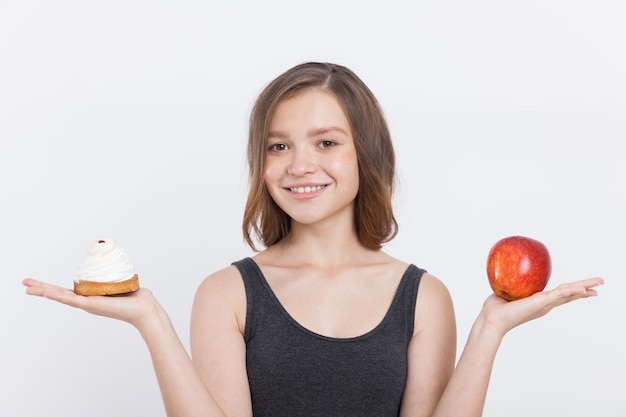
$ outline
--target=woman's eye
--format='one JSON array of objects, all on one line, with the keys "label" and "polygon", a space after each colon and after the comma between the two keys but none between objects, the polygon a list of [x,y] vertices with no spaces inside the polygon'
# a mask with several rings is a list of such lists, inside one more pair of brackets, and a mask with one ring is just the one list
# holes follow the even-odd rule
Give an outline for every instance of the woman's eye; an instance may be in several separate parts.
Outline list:
[{"label": "woman's eye", "polygon": [[287,147],[285,144],[281,143],[277,143],[277,144],[270,145],[268,149],[270,151],[281,151],[287,149]]},{"label": "woman's eye", "polygon": [[334,146],[336,143],[330,140],[324,140],[320,142],[320,147],[325,148]]}]

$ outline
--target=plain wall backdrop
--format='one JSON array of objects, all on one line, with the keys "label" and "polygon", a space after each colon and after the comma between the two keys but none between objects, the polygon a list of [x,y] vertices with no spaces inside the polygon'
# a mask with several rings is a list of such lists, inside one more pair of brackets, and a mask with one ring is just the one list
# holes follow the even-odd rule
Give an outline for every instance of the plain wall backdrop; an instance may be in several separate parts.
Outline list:
[{"label": "plain wall backdrop", "polygon": [[170,314],[181,339],[188,347],[190,309],[196,287],[206,275],[252,253],[243,243],[240,226],[247,186],[245,152],[248,115],[255,97],[266,83],[291,66],[309,60],[338,62],[354,69],[376,94],[388,118],[397,151],[398,191],[395,202],[401,233],[385,248],[389,253],[427,269],[446,283],[455,301],[460,352],[472,322],[490,291],[485,272],[486,256],[493,242],[515,233],[540,239],[550,249],[554,265],[549,289],[562,282],[602,275],[606,281],[598,297],[560,307],[545,318],[524,325],[508,334],[496,359],[484,416],[622,417],[626,415],[624,351],[626,223],[626,6],[619,0],[439,1],[201,1],[70,1],[0,0],[0,416],[165,416],[147,348],[133,327],[24,294],[21,279],[31,277],[70,287],[77,267],[94,239],[117,238],[131,257],[143,286],[150,288]]}]

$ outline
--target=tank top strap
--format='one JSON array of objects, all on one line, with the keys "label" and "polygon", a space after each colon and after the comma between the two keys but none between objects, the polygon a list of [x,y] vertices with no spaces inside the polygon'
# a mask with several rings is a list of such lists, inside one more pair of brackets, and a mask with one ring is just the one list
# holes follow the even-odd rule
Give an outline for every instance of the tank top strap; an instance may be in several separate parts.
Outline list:
[{"label": "tank top strap", "polygon": [[405,330],[408,340],[412,337],[414,329],[416,300],[420,282],[423,275],[426,271],[411,263],[405,271],[400,282],[389,310],[388,315],[397,320],[403,320],[406,324]]},{"label": "tank top strap", "polygon": [[273,314],[275,301],[273,299],[272,292],[262,272],[254,260],[249,257],[247,257],[232,263],[239,271],[244,284],[246,296],[246,314],[244,336],[244,340],[248,341],[254,334],[257,327],[257,323],[262,321],[265,316]]}]

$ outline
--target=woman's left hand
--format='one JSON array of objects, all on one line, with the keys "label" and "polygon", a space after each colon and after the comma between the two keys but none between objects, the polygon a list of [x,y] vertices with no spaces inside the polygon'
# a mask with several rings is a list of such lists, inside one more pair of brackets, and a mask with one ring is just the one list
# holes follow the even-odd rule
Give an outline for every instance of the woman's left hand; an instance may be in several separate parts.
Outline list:
[{"label": "woman's left hand", "polygon": [[490,295],[485,301],[481,313],[484,319],[499,330],[502,336],[512,329],[522,324],[545,315],[556,307],[578,299],[591,297],[598,294],[594,288],[605,283],[602,278],[597,277],[579,281],[561,284],[552,290],[539,292],[525,298],[513,301],[507,301],[494,294]]}]

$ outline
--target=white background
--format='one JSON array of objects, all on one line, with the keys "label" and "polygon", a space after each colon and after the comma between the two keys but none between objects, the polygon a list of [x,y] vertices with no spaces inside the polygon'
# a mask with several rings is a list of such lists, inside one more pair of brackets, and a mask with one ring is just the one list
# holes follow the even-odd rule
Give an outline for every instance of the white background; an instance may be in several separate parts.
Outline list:
[{"label": "white background", "polygon": [[119,239],[133,261],[143,285],[153,290],[170,315],[186,347],[191,303],[197,285],[206,275],[252,252],[243,243],[240,227],[247,183],[244,151],[249,110],[260,89],[275,76],[293,65],[310,60],[338,62],[355,70],[378,97],[388,117],[397,150],[399,186],[396,203],[400,234],[385,250],[427,269],[446,283],[455,301],[460,349],[484,298],[490,293],[484,264],[491,245],[506,235],[523,234],[543,241],[551,251],[554,271],[549,285],[599,275],[607,279],[599,297],[561,307],[546,317],[520,327],[507,336],[497,356],[484,416],[523,416],[616,417],[625,415],[624,273],[626,221],[626,8],[621,0],[437,1],[215,1],[58,1],[0,0],[0,416],[165,416],[146,347],[132,326],[25,295],[20,280],[29,276],[70,287],[75,270],[93,240],[104,237]]}]

